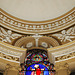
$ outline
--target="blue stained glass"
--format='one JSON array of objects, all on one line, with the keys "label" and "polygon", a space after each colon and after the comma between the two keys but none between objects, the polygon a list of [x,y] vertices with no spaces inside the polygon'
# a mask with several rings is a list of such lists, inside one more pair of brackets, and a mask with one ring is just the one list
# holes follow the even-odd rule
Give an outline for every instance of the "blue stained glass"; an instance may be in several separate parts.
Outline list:
[{"label": "blue stained glass", "polygon": [[[41,74],[40,75],[42,74],[42,75],[49,75],[49,72],[50,72],[51,75],[54,75],[55,72],[54,72],[54,65],[53,64],[49,62],[49,60],[47,56],[47,52],[43,50],[30,50],[27,52],[27,56],[24,63],[23,64],[21,64],[22,70],[19,75],[21,75],[22,72],[22,75],[35,75],[35,74],[37,75],[37,73],[36,72],[38,72],[38,68]],[[36,67],[36,70],[34,66],[37,65],[39,66],[39,68]],[[25,67],[22,67],[22,65]],[[33,74],[34,72],[35,74]],[[33,69],[34,69],[34,70]],[[41,70],[40,69],[41,69]],[[43,70],[42,69],[43,69]],[[42,70],[42,71],[41,70]],[[50,71],[49,71],[50,70]]]},{"label": "blue stained glass", "polygon": [[44,54],[43,55],[44,57],[48,57]]},{"label": "blue stained glass", "polygon": [[31,56],[31,55],[30,53],[27,57]]},{"label": "blue stained glass", "polygon": [[[40,70],[41,69],[44,69],[45,67],[44,74],[45,75],[49,75],[49,72],[46,66],[45,66],[41,64],[36,64],[39,65]],[[32,69],[35,69],[34,65],[35,67],[35,64],[34,64],[32,65],[31,65],[27,68],[26,75],[31,75],[32,71],[31,72],[30,67],[32,67]]]}]

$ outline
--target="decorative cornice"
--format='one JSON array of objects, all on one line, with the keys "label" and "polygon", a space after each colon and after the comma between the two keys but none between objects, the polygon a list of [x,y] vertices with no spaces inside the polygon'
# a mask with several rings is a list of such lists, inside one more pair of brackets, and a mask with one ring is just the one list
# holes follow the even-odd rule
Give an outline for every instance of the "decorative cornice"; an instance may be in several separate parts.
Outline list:
[{"label": "decorative cornice", "polygon": [[55,58],[55,62],[59,62],[63,60],[67,59],[67,60],[71,58],[75,58],[75,51],[66,55],[60,56]]},{"label": "decorative cornice", "polygon": [[52,55],[56,56],[54,57],[59,57],[60,56],[69,54],[75,52],[75,48],[73,47],[72,47],[68,49],[61,51],[63,50],[56,52],[52,53]]},{"label": "decorative cornice", "polygon": [[9,61],[10,60],[11,62],[11,59],[13,63],[14,61],[19,63],[19,59],[20,61],[19,57],[15,57],[8,55],[7,55],[4,53],[0,52],[0,58],[5,59],[7,59]]},{"label": "decorative cornice", "polygon": [[64,29],[73,25],[75,20],[74,17],[74,12],[75,8],[73,8],[73,9],[68,12],[69,13],[64,14],[64,15],[52,20],[44,21],[40,22],[42,21],[39,22],[22,20],[14,17],[10,15],[1,9],[0,10],[1,11],[0,16],[0,21],[1,21],[0,25],[12,30],[18,32],[26,34],[36,34],[34,33],[44,34],[51,33],[62,30],[63,29]]},{"label": "decorative cornice", "polygon": [[73,42],[67,43],[67,44],[56,47],[49,49],[51,48],[47,49],[49,58],[51,62],[55,64],[55,63],[65,61],[70,59],[75,58],[75,41],[71,41]]},{"label": "decorative cornice", "polygon": [[24,61],[25,53],[26,53],[26,49],[19,48],[12,46],[8,44],[6,44],[0,41],[0,61],[2,59],[7,61],[8,63],[8,61],[11,62],[20,63]]},{"label": "decorative cornice", "polygon": [[57,33],[52,35],[52,36],[56,36],[59,40],[60,38],[61,43],[62,42],[70,41],[71,42],[74,37],[75,40],[75,26],[71,27],[67,30],[62,30],[61,33]]},{"label": "decorative cornice", "polygon": [[2,52],[8,54],[15,56],[21,56],[22,54],[22,53],[9,50],[2,47],[0,47],[0,52]]},{"label": "decorative cornice", "polygon": [[[1,26],[0,28],[0,41],[5,42],[5,43],[8,43],[8,44],[15,45],[16,46],[15,44],[17,41],[20,41],[17,43],[17,47],[20,44],[21,45],[25,44],[24,49],[25,47],[27,48],[26,45],[28,42],[33,41],[33,43],[35,43],[36,40],[38,39],[39,42],[39,44],[43,46],[41,43],[43,42],[49,42],[49,41],[45,40],[48,39],[52,41],[54,39],[54,41],[57,41],[59,43],[59,45],[65,44],[69,42],[70,42],[75,40],[75,26],[73,25],[73,26],[71,26],[70,28],[68,28],[61,31],[60,32],[57,32],[53,34],[49,34],[49,35],[39,35],[39,34],[35,34],[35,35],[28,35],[28,36],[27,35],[19,34],[19,33],[14,32],[12,30],[7,29]],[[55,47],[55,45],[54,46],[52,45],[53,47]],[[49,46],[47,48],[49,48]],[[52,44],[52,43],[49,43]],[[34,44],[33,47],[34,47]],[[30,38],[28,39],[28,38]],[[42,39],[43,38],[43,40]],[[45,38],[47,38],[45,39]],[[28,40],[28,41],[27,40]],[[46,44],[46,43],[45,43]],[[38,45],[39,46],[39,45]],[[19,47],[20,47],[20,46]]]}]

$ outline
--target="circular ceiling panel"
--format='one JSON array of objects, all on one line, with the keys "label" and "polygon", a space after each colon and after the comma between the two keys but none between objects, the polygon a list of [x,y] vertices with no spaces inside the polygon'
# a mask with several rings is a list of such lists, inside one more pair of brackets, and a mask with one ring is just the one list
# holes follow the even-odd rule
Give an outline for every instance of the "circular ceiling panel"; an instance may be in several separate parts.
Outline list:
[{"label": "circular ceiling panel", "polygon": [[14,16],[25,20],[36,21],[42,21],[55,18],[62,15],[63,14],[64,14],[70,10],[75,6],[75,1],[73,0],[60,0],[62,1],[58,0],[0,0],[0,7],[6,11],[10,14]]}]

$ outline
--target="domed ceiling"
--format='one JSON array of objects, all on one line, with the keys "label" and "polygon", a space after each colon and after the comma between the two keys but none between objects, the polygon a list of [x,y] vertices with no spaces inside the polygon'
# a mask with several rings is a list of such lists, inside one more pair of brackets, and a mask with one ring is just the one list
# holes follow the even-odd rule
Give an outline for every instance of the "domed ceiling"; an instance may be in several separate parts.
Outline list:
[{"label": "domed ceiling", "polygon": [[[55,64],[57,70],[61,69],[63,66],[65,69],[65,63],[68,63],[70,68],[70,70],[75,69],[75,66],[74,69],[71,65],[75,64],[75,0],[0,0],[0,35],[0,70],[5,70],[6,65],[9,64],[13,67],[14,67],[14,65],[18,67],[21,64],[19,63],[24,63],[24,61],[26,54],[27,49],[36,48],[46,49],[48,53],[49,60],[50,62]],[[68,71],[68,66],[66,70]]]},{"label": "domed ceiling", "polygon": [[25,20],[36,21],[42,21],[55,18],[61,16],[63,14],[64,14],[73,8],[75,4],[75,1],[73,0],[0,0],[0,7],[4,10],[10,14],[14,16]]}]

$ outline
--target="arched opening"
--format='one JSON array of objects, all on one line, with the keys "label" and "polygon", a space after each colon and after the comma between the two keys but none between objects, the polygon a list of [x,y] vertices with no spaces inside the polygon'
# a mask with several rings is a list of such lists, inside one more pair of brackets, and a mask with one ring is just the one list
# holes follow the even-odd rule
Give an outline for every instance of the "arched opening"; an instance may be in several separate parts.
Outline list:
[{"label": "arched opening", "polygon": [[47,51],[42,49],[30,49],[32,50],[28,50],[26,55],[25,62],[21,64],[21,68],[23,69],[19,72],[19,75],[54,75],[55,73],[54,64],[50,63],[48,58]]},{"label": "arched opening", "polygon": [[75,71],[73,73],[72,71],[70,75],[75,75]]},{"label": "arched opening", "polygon": [[0,75],[3,75],[3,73],[0,73]]}]

